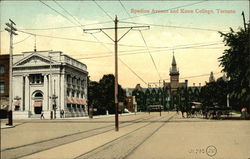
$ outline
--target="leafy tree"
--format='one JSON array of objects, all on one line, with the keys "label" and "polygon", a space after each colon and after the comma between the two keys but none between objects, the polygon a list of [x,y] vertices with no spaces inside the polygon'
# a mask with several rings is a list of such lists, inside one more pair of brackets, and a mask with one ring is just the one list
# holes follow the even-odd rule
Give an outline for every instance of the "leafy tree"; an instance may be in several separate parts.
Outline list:
[{"label": "leafy tree", "polygon": [[[94,108],[97,108],[97,110],[96,114],[105,114],[106,112],[106,110],[108,110],[110,114],[115,113],[114,98],[114,83],[115,79],[114,75],[110,74],[106,75],[104,75],[99,81],[99,83],[94,81],[93,82],[89,82],[89,98],[88,96],[89,101],[89,105],[91,105],[92,104]],[[125,100],[125,92],[119,84],[118,87],[118,101],[120,102],[124,102]]]},{"label": "leafy tree", "polygon": [[215,104],[219,106],[225,107],[227,103],[228,85],[229,84],[225,81],[224,81],[222,77],[220,78],[218,78],[217,81],[208,83],[204,86],[202,87],[201,92],[200,101],[206,106],[211,106]]},{"label": "leafy tree", "polygon": [[229,81],[231,93],[230,94],[230,98],[237,100],[237,103],[236,103],[238,107],[249,106],[249,110],[250,108],[249,104],[250,102],[250,94],[249,90],[250,80],[250,73],[249,60],[250,62],[249,53],[249,23],[248,23],[245,31],[242,27],[239,31],[235,32],[231,27],[229,33],[224,33],[220,32],[221,36],[224,37],[225,46],[226,46],[230,47],[228,49],[224,50],[223,56],[219,57],[220,64],[223,68],[223,71],[227,73],[227,77],[231,79]]}]

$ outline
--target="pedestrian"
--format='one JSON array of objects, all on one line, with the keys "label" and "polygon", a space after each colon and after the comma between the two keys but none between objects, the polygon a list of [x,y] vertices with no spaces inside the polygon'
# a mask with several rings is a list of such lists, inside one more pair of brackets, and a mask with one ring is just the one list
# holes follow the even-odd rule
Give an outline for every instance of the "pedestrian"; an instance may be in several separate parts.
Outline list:
[{"label": "pedestrian", "polygon": [[50,114],[50,118],[52,121],[53,117],[53,111],[51,111]]},{"label": "pedestrian", "polygon": [[64,118],[64,110],[61,110],[60,113],[61,118]]},{"label": "pedestrian", "polygon": [[43,111],[42,110],[40,119],[45,119]]},{"label": "pedestrian", "polygon": [[248,114],[246,106],[245,108],[244,106],[241,110],[241,118],[246,119],[250,118],[249,117],[249,114]]}]

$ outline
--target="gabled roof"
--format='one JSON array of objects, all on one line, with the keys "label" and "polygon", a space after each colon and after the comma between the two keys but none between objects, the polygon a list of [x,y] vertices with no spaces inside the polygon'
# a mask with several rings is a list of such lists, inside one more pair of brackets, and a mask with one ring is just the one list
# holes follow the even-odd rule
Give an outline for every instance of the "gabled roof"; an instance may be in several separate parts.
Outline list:
[{"label": "gabled roof", "polygon": [[[42,55],[36,52],[33,53],[22,59],[13,64],[14,68],[16,65],[16,67],[21,66],[25,66],[28,62],[29,64],[29,66],[34,65],[50,65],[51,62],[52,66],[54,64],[60,64],[60,63],[52,59],[50,61],[50,58]],[[36,61],[39,61],[40,63],[41,64],[36,64]],[[32,64],[32,61],[35,61],[35,64]]]}]

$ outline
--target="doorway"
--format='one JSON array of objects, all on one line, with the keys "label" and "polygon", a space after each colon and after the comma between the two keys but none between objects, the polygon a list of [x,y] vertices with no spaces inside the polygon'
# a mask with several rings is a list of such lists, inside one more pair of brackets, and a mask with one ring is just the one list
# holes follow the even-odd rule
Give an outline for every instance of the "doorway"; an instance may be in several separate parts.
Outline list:
[{"label": "doorway", "polygon": [[42,103],[43,99],[43,94],[40,92],[38,92],[34,94],[34,102],[33,107],[34,105],[34,110],[35,114],[41,114],[42,110],[42,105],[43,101]]}]

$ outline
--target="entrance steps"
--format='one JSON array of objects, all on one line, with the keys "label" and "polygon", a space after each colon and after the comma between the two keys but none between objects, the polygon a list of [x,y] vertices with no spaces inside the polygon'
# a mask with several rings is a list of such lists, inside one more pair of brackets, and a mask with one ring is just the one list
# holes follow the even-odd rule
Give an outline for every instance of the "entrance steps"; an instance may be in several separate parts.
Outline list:
[{"label": "entrance steps", "polygon": [[41,116],[41,114],[33,114],[29,117],[32,118],[40,118]]}]

